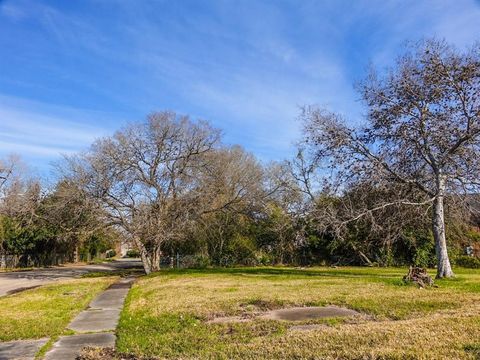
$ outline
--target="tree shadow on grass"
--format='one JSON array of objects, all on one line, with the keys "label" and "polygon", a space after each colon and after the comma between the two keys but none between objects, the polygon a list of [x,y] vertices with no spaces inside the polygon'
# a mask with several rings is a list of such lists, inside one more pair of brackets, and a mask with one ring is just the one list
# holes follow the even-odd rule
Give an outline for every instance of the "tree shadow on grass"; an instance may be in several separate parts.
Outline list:
[{"label": "tree shadow on grass", "polygon": [[170,275],[207,275],[211,274],[224,275],[233,275],[240,276],[245,275],[274,276],[279,276],[291,278],[294,277],[332,277],[355,278],[379,278],[390,279],[399,277],[402,273],[401,270],[395,271],[384,272],[385,270],[381,268],[352,268],[339,269],[329,268],[298,268],[276,267],[238,267],[234,268],[215,268],[193,269],[163,269],[156,273],[150,274],[151,277],[159,276],[167,274]]}]

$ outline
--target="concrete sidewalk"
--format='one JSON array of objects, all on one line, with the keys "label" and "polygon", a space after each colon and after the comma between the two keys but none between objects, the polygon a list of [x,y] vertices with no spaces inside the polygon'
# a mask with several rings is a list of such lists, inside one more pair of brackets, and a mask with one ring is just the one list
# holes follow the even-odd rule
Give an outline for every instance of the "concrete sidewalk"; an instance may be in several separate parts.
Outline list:
[{"label": "concrete sidewalk", "polygon": [[82,334],[67,336],[63,336],[55,343],[50,351],[46,354],[45,359],[50,360],[74,360],[84,347],[115,347],[116,336],[112,333],[96,333],[92,334]]},{"label": "concrete sidewalk", "polygon": [[75,335],[61,337],[53,346],[51,350],[45,356],[45,360],[74,360],[76,356],[80,353],[81,349],[88,346],[99,347],[114,347],[116,338],[113,332],[117,326],[121,310],[123,306],[125,298],[134,280],[133,276],[121,280],[111,286],[92,301],[87,309],[83,311],[68,325],[68,329],[74,330],[77,334]]},{"label": "concrete sidewalk", "polygon": [[43,338],[36,340],[26,340],[12,341],[0,343],[0,360],[30,360],[34,359],[35,355],[42,346],[48,342],[48,338]]},{"label": "concrete sidewalk", "polygon": [[[45,359],[54,360],[74,360],[80,352],[82,348],[89,346],[98,347],[114,347],[116,339],[114,332],[119,320],[120,313],[129,290],[135,278],[131,277],[124,278],[113,284],[93,300],[87,309],[82,312],[66,327],[78,333],[70,336],[63,336],[55,343],[50,351],[46,355]],[[0,342],[0,360],[33,360],[40,348],[48,342],[48,338],[36,340],[24,340],[5,342]]]}]

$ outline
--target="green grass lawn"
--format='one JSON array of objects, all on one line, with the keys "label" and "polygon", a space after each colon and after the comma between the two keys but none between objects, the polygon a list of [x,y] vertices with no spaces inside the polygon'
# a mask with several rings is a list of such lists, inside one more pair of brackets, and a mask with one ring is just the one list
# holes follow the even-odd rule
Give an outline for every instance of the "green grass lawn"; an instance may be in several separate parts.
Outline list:
[{"label": "green grass lawn", "polygon": [[[120,352],[163,358],[200,359],[415,359],[439,359],[478,358],[480,351],[480,270],[457,270],[457,279],[437,281],[438,288],[423,289],[403,284],[401,279],[407,269],[377,268],[319,268],[303,269],[281,268],[240,268],[232,269],[165,271],[139,279],[130,292],[119,323],[117,347]],[[211,319],[222,316],[248,316],[267,310],[285,307],[322,305],[333,304],[357,310],[364,315],[355,318],[311,320],[300,324],[320,323],[326,325],[310,331],[291,330],[292,322],[270,320],[255,318],[247,322],[231,323],[207,323]]]},{"label": "green grass lawn", "polygon": [[104,278],[78,279],[61,281],[30,290],[0,298],[0,341],[6,341],[20,339],[29,339],[55,336],[60,335],[73,317],[87,306],[94,297],[109,285],[115,281],[116,277],[105,277]]}]

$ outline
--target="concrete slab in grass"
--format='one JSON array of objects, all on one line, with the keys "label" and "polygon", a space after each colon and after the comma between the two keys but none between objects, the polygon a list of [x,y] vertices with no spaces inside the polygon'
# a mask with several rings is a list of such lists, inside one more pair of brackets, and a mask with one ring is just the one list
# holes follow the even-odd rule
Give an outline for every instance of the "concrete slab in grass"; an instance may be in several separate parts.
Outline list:
[{"label": "concrete slab in grass", "polygon": [[43,338],[36,340],[26,340],[3,342],[0,343],[0,360],[33,360],[35,357],[35,355],[40,348],[48,342],[48,338]]},{"label": "concrete slab in grass", "polygon": [[123,306],[124,300],[129,291],[129,287],[127,288],[122,288],[118,289],[112,288],[113,289],[108,289],[94,299],[90,304],[90,308],[95,309],[121,309]]},{"label": "concrete slab in grass", "polygon": [[58,341],[54,344],[51,350],[46,353],[45,360],[74,360],[84,347],[114,347],[116,338],[113,333],[96,333],[94,334],[83,334],[60,337]]},{"label": "concrete slab in grass", "polygon": [[77,332],[83,333],[90,332],[99,332],[112,331],[116,328],[119,318],[121,309],[90,309],[80,313],[68,326],[68,328]]},{"label": "concrete slab in grass", "polygon": [[133,276],[128,278],[124,278],[113,284],[106,290],[98,296],[90,303],[89,307],[93,309],[121,309],[123,305],[125,299],[134,280]]},{"label": "concrete slab in grass", "polygon": [[106,290],[95,298],[90,304],[88,309],[81,312],[68,326],[69,329],[82,333],[91,332],[102,332],[115,330],[124,301],[135,278],[125,278],[112,285]]},{"label": "concrete slab in grass", "polygon": [[274,310],[268,312],[261,316],[263,318],[275,320],[296,321],[301,321],[325,318],[342,317],[347,317],[360,315],[360,313],[351,309],[334,306],[325,306],[323,307],[299,307],[289,308]]}]

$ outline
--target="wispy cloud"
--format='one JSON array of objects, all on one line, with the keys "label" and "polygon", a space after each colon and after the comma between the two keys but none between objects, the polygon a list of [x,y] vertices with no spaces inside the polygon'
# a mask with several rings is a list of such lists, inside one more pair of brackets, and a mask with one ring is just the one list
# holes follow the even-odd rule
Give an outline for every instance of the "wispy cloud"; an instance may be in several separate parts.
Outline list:
[{"label": "wispy cloud", "polygon": [[96,119],[107,118],[107,114],[102,114],[86,110],[81,110],[64,107],[54,106],[12,97],[0,96],[0,156],[12,153],[18,154],[35,164],[41,163],[40,167],[44,166],[46,161],[58,160],[62,154],[71,154],[87,148],[95,139],[109,134],[112,130],[99,125],[92,125],[86,122],[93,117]]},{"label": "wispy cloud", "polygon": [[[362,107],[352,85],[363,76],[365,68],[370,62],[379,67],[390,65],[406,40],[414,40],[427,36],[443,37],[461,47],[474,42],[480,32],[480,5],[473,0],[420,1],[416,0],[399,1],[367,0],[351,2],[333,0],[329,1],[195,1],[114,1],[52,2],[28,0],[6,1],[0,3],[0,47],[10,50],[0,58],[0,67],[9,70],[0,74],[0,93],[14,95],[8,98],[0,98],[0,155],[10,148],[37,158],[50,159],[60,152],[74,151],[87,145],[97,136],[111,132],[126,120],[137,120],[153,110],[170,109],[208,119],[225,131],[227,141],[239,143],[266,160],[283,158],[292,155],[292,144],[299,136],[299,125],[296,120],[301,105],[317,104],[340,112],[353,121],[362,117]],[[19,98],[39,100],[34,102],[21,102]]]}]

